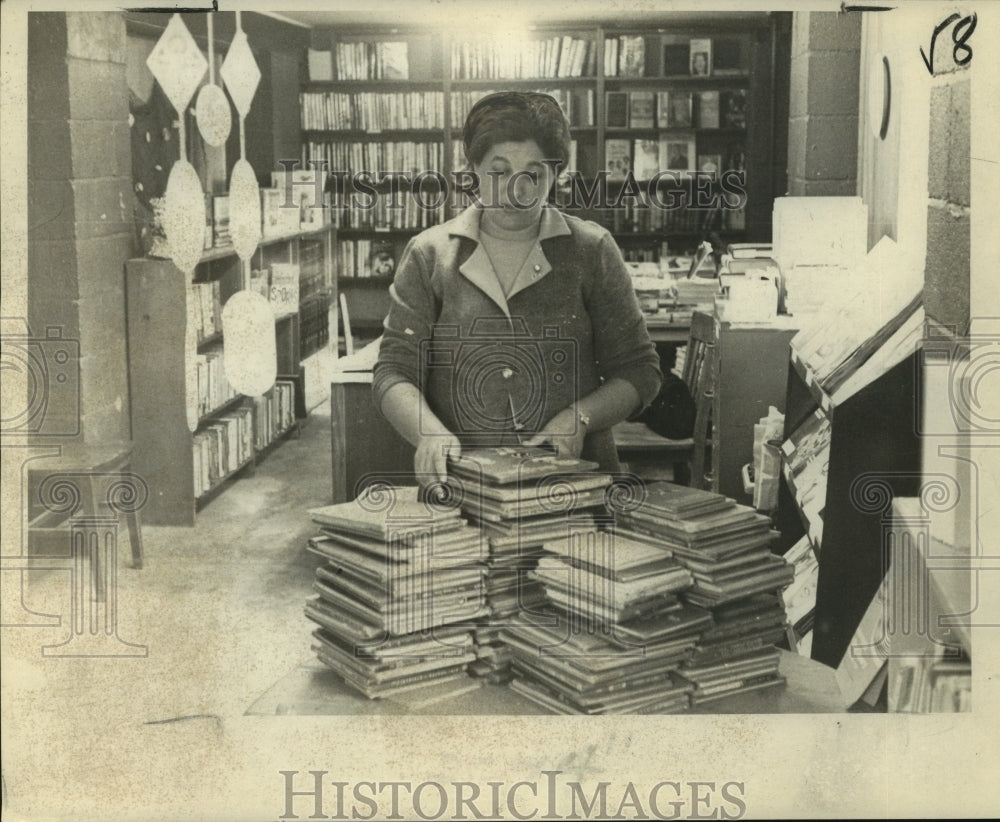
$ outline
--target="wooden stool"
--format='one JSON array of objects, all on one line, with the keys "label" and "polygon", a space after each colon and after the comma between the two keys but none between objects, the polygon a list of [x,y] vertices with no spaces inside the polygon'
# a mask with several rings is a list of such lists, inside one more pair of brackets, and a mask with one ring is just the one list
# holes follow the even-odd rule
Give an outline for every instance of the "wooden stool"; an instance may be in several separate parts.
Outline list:
[{"label": "wooden stool", "polygon": [[139,511],[148,500],[148,487],[142,478],[131,472],[131,445],[64,446],[59,455],[32,461],[28,470],[28,555],[66,556],[67,542],[75,563],[89,556],[94,598],[101,602],[106,597],[106,574],[114,569],[102,569],[102,555],[108,552],[112,558],[117,556],[117,532],[120,514],[125,514],[134,568],[142,569],[142,550]]}]

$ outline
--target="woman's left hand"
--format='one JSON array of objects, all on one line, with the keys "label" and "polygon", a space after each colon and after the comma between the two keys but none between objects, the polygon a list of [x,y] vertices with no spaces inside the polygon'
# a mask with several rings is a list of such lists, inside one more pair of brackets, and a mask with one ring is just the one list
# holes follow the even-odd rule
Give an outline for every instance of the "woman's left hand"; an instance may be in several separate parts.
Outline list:
[{"label": "woman's left hand", "polygon": [[542,430],[530,438],[524,441],[523,446],[537,446],[547,443],[553,446],[559,456],[578,458],[582,451],[587,428],[579,419],[573,408],[566,408],[554,416]]}]

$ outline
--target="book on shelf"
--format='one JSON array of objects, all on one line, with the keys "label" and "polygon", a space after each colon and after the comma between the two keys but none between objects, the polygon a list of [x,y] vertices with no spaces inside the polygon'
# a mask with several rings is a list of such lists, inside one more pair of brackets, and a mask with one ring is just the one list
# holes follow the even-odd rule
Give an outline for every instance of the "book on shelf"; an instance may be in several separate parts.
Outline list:
[{"label": "book on shelf", "polygon": [[213,196],[209,193],[204,194],[205,210],[205,221],[203,245],[203,250],[208,250],[212,248],[214,244],[214,228],[213,205]]},{"label": "book on shelf", "polygon": [[299,307],[299,283],[300,269],[298,264],[292,263],[275,263],[270,264],[270,279],[269,298],[275,317],[279,317],[297,312]]},{"label": "book on shelf", "polygon": [[627,92],[613,91],[607,91],[605,94],[605,125],[611,128],[624,128],[629,126],[629,96]]},{"label": "book on shelf", "polygon": [[300,96],[303,129],[312,130],[344,131],[359,130],[377,132],[388,130],[436,129],[444,127],[444,96],[442,91],[371,92],[349,92],[327,91],[323,92],[303,92]]},{"label": "book on shelf", "polygon": [[249,290],[260,295],[266,299],[270,299],[270,270],[266,268],[261,269],[251,269]]},{"label": "book on shelf", "polygon": [[659,162],[661,170],[678,171],[695,171],[696,149],[694,134],[672,134],[660,136],[660,157]]},{"label": "book on shelf", "polygon": [[674,76],[685,75],[689,73],[689,44],[685,41],[681,42],[666,37],[663,46],[663,75],[668,76]]},{"label": "book on shelf", "polygon": [[380,49],[379,60],[381,64],[381,78],[391,80],[404,80],[409,78],[408,61],[408,43],[404,40],[379,43]]},{"label": "book on shelf", "polygon": [[291,226],[291,218],[293,215],[296,229],[299,223],[297,208],[284,208],[285,196],[285,190],[282,186],[273,188],[260,188],[261,200],[262,236],[268,238],[288,234]]},{"label": "book on shelf", "polygon": [[213,226],[213,243],[215,247],[223,247],[231,245],[230,226],[229,195],[214,195],[213,200],[212,212]]},{"label": "book on shelf", "polygon": [[690,128],[692,124],[692,96],[691,92],[671,91],[657,92],[657,125],[662,128]]},{"label": "book on shelf", "polygon": [[604,75],[607,77],[614,77],[618,75],[618,66],[619,42],[617,38],[611,37],[605,38],[604,61]]},{"label": "book on shelf", "polygon": [[367,276],[378,278],[392,278],[395,271],[396,262],[392,244],[387,242],[374,243],[367,261]]},{"label": "book on shelf", "polygon": [[596,52],[590,39],[568,35],[558,36],[525,40],[519,43],[517,48],[498,48],[496,41],[477,39],[455,39],[452,44],[451,58],[452,76],[458,79],[488,79],[567,78],[594,75]]},{"label": "book on shelf", "polygon": [[660,170],[660,154],[658,140],[634,140],[633,167],[633,174],[636,180],[645,181],[652,179]]},{"label": "book on shelf", "polygon": [[718,37],[713,40],[712,47],[712,73],[717,76],[731,76],[740,75],[746,71],[742,56],[742,46],[740,38]]},{"label": "book on shelf", "polygon": [[193,468],[193,489],[195,498],[200,497],[228,476],[251,460],[253,452],[253,414],[251,408],[238,408],[219,417],[194,435],[192,440]]},{"label": "book on shelf", "polygon": [[724,128],[746,129],[747,104],[747,95],[745,89],[726,90],[719,93],[720,126]]},{"label": "book on shelf", "polygon": [[209,282],[192,284],[195,299],[191,304],[191,310],[188,321],[194,324],[197,330],[197,339],[199,343],[221,332],[222,327],[221,316],[221,283],[217,280]]},{"label": "book on shelf", "polygon": [[338,80],[391,80],[408,79],[408,43],[404,41],[377,41],[375,42],[339,42],[335,44],[334,59]]},{"label": "book on shelf", "polygon": [[307,55],[309,80],[315,82],[323,82],[334,80],[333,65],[333,53],[329,50],[319,50],[310,48]]},{"label": "book on shelf", "polygon": [[712,72],[712,40],[709,38],[692,38],[689,43],[690,61],[690,74],[693,76],[710,76]]},{"label": "book on shelf", "polygon": [[624,77],[644,77],[645,61],[645,38],[641,35],[634,36],[622,35],[619,39],[620,46],[618,63],[619,67],[618,75]]},{"label": "book on shelf", "polygon": [[628,119],[628,125],[632,128],[652,128],[654,124],[655,97],[653,91],[633,91],[628,93],[629,110]]},{"label": "book on shelf", "polygon": [[624,180],[632,169],[630,150],[631,150],[630,141],[626,139],[607,139],[605,143],[606,168],[609,173],[609,180]]},{"label": "book on shelf", "polygon": [[697,154],[697,162],[698,170],[702,172],[711,173],[717,175],[722,172],[722,166],[721,155],[716,152],[711,154]]},{"label": "book on shelf", "polygon": [[720,124],[720,92],[716,90],[699,92],[697,96],[698,102],[698,126],[701,128],[719,128]]}]

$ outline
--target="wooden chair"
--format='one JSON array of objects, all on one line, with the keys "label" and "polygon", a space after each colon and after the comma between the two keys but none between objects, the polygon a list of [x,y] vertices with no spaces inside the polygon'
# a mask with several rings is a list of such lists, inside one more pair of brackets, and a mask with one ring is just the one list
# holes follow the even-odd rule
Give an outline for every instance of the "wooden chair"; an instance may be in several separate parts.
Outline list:
[{"label": "wooden chair", "polygon": [[346,356],[350,356],[354,354],[354,342],[350,319],[350,316],[346,294],[341,292],[339,297],[342,325],[345,341],[345,350]]},{"label": "wooden chair", "polygon": [[624,422],[615,426],[613,430],[619,457],[623,462],[640,465],[652,457],[658,464],[667,463],[672,465],[674,483],[692,486],[703,488],[711,486],[711,476],[706,477],[705,465],[710,462],[711,428],[711,410],[716,374],[714,319],[712,315],[696,312],[692,319],[682,377],[695,399],[697,411],[694,432],[691,438],[675,440],[660,436],[642,422]]},{"label": "wooden chair", "polygon": [[690,389],[696,405],[695,425],[692,437],[693,445],[691,460],[691,480],[689,484],[693,487],[711,490],[714,484],[714,479],[711,473],[711,452],[713,441],[712,412],[717,376],[717,360],[715,322],[711,315],[696,311],[693,316],[682,377]]}]

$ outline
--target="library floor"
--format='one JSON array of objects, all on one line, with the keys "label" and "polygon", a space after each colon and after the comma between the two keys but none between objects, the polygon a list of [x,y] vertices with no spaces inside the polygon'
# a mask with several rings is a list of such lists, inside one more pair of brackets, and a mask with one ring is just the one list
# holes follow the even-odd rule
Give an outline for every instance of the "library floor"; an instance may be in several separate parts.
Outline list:
[{"label": "library floor", "polygon": [[[182,778],[195,794],[215,795],[220,760],[267,759],[269,768],[289,767],[279,751],[301,745],[303,732],[313,746],[335,745],[342,729],[364,727],[365,733],[394,734],[393,727],[372,715],[424,714],[426,718],[480,714],[507,715],[506,722],[545,712],[504,686],[485,685],[448,701],[415,709],[387,700],[370,701],[351,692],[313,658],[303,605],[310,592],[316,562],[304,547],[314,529],[305,512],[330,498],[329,411],[321,405],[304,424],[300,439],[290,438],[259,466],[254,476],[241,478],[202,511],[194,528],[143,527],[145,567],[131,569],[124,530],[119,539],[118,582],[110,587],[107,614],[81,603],[77,616],[116,620],[117,636],[97,647],[84,647],[73,628],[72,578],[68,571],[27,572],[21,593],[16,590],[18,574],[4,573],[3,750],[18,753],[4,758],[4,795],[38,798],[37,811],[57,797],[74,810],[103,807],[92,787],[97,770],[105,790],[164,807],[183,800],[166,794]],[[829,668],[817,673],[807,660],[788,653],[781,663],[789,686],[712,705],[712,713],[833,713],[843,711]],[[159,769],[170,760],[171,780]],[[325,717],[331,723],[302,725]],[[370,715],[372,726],[357,724]]]},{"label": "library floor", "polygon": [[[195,528],[143,527],[145,568],[131,569],[124,530],[119,540],[118,578],[108,600],[116,614],[118,638],[97,649],[93,658],[62,658],[75,648],[70,639],[71,591],[68,572],[48,571],[27,575],[23,605],[34,614],[64,615],[57,625],[5,630],[4,687],[29,698],[33,687],[43,690],[53,721],[66,721],[61,708],[74,703],[74,721],[96,730],[111,718],[132,722],[217,721],[230,716],[292,714],[365,715],[409,712],[413,708],[386,700],[370,701],[345,688],[338,678],[316,661],[310,649],[310,624],[303,614],[317,561],[304,547],[314,528],[305,511],[328,502],[331,493],[329,409],[323,404],[311,413],[298,438],[291,438],[269,455],[252,476],[241,478],[199,513]],[[810,681],[747,701],[718,706],[720,712],[842,711],[826,680]],[[537,714],[546,712],[505,687],[485,685],[478,690],[429,707],[421,713]],[[804,660],[789,654],[782,666],[791,682]],[[90,702],[100,693],[100,705]]]}]

